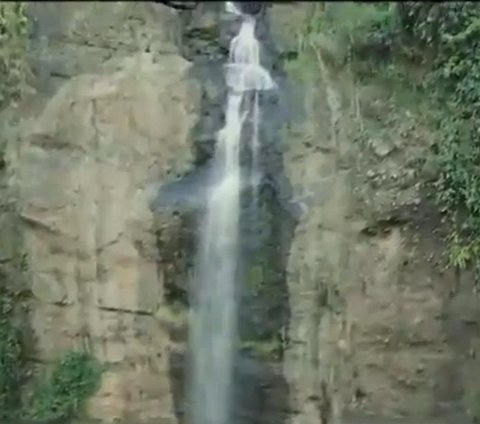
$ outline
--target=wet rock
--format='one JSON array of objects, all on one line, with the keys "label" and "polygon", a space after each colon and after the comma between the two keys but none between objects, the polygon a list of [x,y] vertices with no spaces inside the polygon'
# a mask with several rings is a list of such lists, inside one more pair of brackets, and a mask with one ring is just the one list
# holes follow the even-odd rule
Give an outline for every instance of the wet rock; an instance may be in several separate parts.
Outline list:
[{"label": "wet rock", "polygon": [[[200,210],[206,206],[205,202],[210,191],[215,189],[215,185],[219,183],[217,171],[212,160],[206,164],[197,168],[193,171],[188,173],[177,181],[167,184],[160,188],[158,193],[155,197],[151,204],[152,210],[160,210],[164,208],[172,209],[184,213]],[[240,191],[242,193],[258,185],[260,181],[260,173],[252,175],[244,167],[241,171],[242,177]]]},{"label": "wet rock", "polygon": [[242,13],[250,15],[256,15],[260,13],[263,8],[263,4],[260,2],[252,2],[247,1],[243,2],[235,2],[236,6],[240,9]]},{"label": "wet rock", "polygon": [[253,287],[258,287],[263,283],[264,279],[264,274],[263,267],[259,265],[256,265],[251,268],[248,274],[247,278],[248,284],[249,284]]},{"label": "wet rock", "polygon": [[198,2],[186,1],[154,1],[157,3],[161,3],[178,10],[189,10],[193,9],[197,6]]},{"label": "wet rock", "polygon": [[200,37],[214,40],[218,37],[219,29],[219,23],[218,14],[216,10],[212,9],[210,10],[206,9],[199,12],[196,16],[196,18],[191,20],[192,23],[188,30],[192,32],[188,35],[193,35],[193,33]]}]

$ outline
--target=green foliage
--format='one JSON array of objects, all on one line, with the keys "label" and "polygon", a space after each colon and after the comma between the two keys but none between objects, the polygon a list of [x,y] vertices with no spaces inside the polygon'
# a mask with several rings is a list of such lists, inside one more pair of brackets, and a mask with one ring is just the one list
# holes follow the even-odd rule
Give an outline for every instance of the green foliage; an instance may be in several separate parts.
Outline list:
[{"label": "green foliage", "polygon": [[245,341],[241,343],[241,350],[245,352],[249,352],[253,357],[266,361],[273,361],[278,360],[281,355],[280,351],[281,347],[278,340],[268,340],[264,341]]},{"label": "green foliage", "polygon": [[451,237],[450,243],[449,256],[449,263],[453,266],[462,269],[466,268],[470,263],[475,262],[476,258],[480,252],[480,245],[478,240],[475,240],[467,242],[459,237],[458,233],[454,231]]},{"label": "green foliage", "polygon": [[14,310],[13,298],[3,289],[0,292],[0,420],[5,420],[12,417],[18,409],[20,405],[20,392],[22,373],[22,346],[19,331],[12,325]]},{"label": "green foliage", "polygon": [[464,2],[449,2],[419,6],[409,1],[409,7],[403,20],[407,33],[424,46],[433,49],[436,54],[429,77],[425,83],[425,87],[433,96],[433,100],[444,106],[444,112],[437,124],[442,138],[438,144],[438,155],[442,171],[436,186],[440,203],[453,218],[455,234],[452,238],[450,261],[453,266],[465,267],[473,261],[477,268],[480,262],[478,256],[480,244],[480,123],[480,58],[478,54],[480,47],[480,7],[476,3]]},{"label": "green foliage", "polygon": [[[451,219],[453,229],[449,257],[452,266],[463,268],[473,263],[480,270],[480,166],[480,55],[480,5],[474,2],[400,2],[364,3],[327,3],[322,13],[312,13],[301,39],[302,52],[308,51],[306,47],[322,33],[326,34],[347,45],[349,63],[364,61],[363,66],[353,67],[356,76],[368,61],[367,73],[373,71],[375,78],[395,79],[397,84],[401,83],[404,94],[408,85],[416,99],[420,95],[430,103],[430,111],[425,116],[434,124],[438,134],[435,150],[441,171],[436,186],[439,204]],[[419,84],[413,81],[405,67],[406,62],[421,66],[426,70]],[[306,66],[306,60],[299,55],[297,67]]]},{"label": "green foliage", "polygon": [[[394,14],[394,18],[389,20],[389,24],[371,27],[380,34],[375,38],[389,43],[396,56],[389,57],[391,65],[399,69],[399,58],[422,64],[428,70],[421,84],[420,92],[429,100],[433,112],[428,115],[438,131],[439,138],[435,148],[441,171],[435,186],[439,204],[451,219],[453,229],[450,242],[449,261],[452,266],[464,268],[473,263],[480,270],[480,177],[480,115],[480,58],[477,54],[480,48],[480,6],[473,2],[446,2],[440,3],[400,2],[389,8]],[[410,88],[417,88],[413,83]]]},{"label": "green foliage", "polygon": [[[286,63],[285,68],[293,78],[304,81],[310,79],[318,69],[318,58],[313,50],[318,49],[323,50],[324,59],[341,65],[345,63],[345,58],[351,55],[352,45],[357,44],[365,45],[374,42],[378,43],[379,36],[383,41],[390,40],[390,28],[393,28],[393,4],[386,2],[381,2],[374,4],[350,2],[330,3],[312,3],[311,13],[301,30],[296,34],[297,44],[297,51],[295,57]],[[330,50],[324,42],[331,43]],[[332,54],[338,57],[326,57]]]},{"label": "green foliage", "polygon": [[453,229],[450,242],[449,261],[452,266],[464,268],[473,263],[476,269],[480,269],[480,165],[480,58],[478,54],[480,47],[480,6],[473,2],[447,2],[439,3],[425,2],[399,2],[389,9],[396,13],[388,26],[377,25],[374,30],[382,35],[376,36],[377,40],[389,40],[398,57],[390,57],[391,63],[398,68],[399,53],[413,62],[422,63],[428,70],[421,84],[421,90],[437,113],[428,115],[438,131],[439,139],[435,147],[441,171],[435,186],[439,204],[451,219]]},{"label": "green foliage", "polygon": [[[50,379],[40,385],[34,395],[30,410],[25,414],[34,421],[42,421],[71,417],[79,412],[85,400],[95,392],[100,378],[101,369],[93,358],[85,353],[69,352],[56,364]],[[5,290],[0,290],[0,421],[16,420],[22,415],[21,390],[25,367],[20,332],[13,326],[14,301]]]},{"label": "green foliage", "polygon": [[28,68],[26,58],[27,34],[27,21],[25,13],[26,2],[0,2],[0,75],[2,76],[0,80],[0,106],[4,106],[8,101],[17,99],[22,93],[26,86],[26,82],[28,74]]},{"label": "green foliage", "polygon": [[78,414],[81,410],[86,400],[95,393],[98,387],[102,370],[93,357],[86,353],[82,352],[69,352],[56,363],[50,378],[38,387],[34,395],[28,415],[33,419],[43,421],[69,418]]},{"label": "green foliage", "polygon": [[393,25],[393,4],[386,2],[370,3],[348,2],[342,2],[338,3],[327,3],[322,21],[321,30],[326,33],[333,34],[340,38],[354,41],[369,39],[376,37],[380,37],[386,39],[385,35]]},{"label": "green foliage", "polygon": [[102,371],[95,359],[86,353],[72,351],[67,353],[56,363],[49,379],[42,380],[32,398],[28,410],[24,412],[21,393],[27,369],[23,352],[23,345],[20,331],[14,326],[15,304],[15,299],[6,289],[0,289],[0,422],[17,421],[21,416],[25,416],[35,422],[42,422],[73,417],[79,413],[85,401],[96,391]]}]

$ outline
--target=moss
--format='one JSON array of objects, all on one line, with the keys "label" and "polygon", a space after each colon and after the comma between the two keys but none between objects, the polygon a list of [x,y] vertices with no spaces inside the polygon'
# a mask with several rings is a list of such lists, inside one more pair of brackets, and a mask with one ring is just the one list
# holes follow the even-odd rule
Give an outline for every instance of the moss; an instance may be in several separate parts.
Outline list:
[{"label": "moss", "polygon": [[463,401],[465,409],[468,415],[474,422],[478,422],[480,419],[480,387],[477,383],[473,383],[468,386],[465,390]]},{"label": "moss", "polygon": [[155,315],[156,319],[172,328],[182,328],[187,324],[188,320],[188,315],[189,309],[183,304],[179,302],[175,302],[173,303],[160,306]]},{"label": "moss", "polygon": [[250,269],[247,276],[247,283],[254,289],[261,287],[263,284],[265,279],[264,274],[264,270],[262,265],[253,265]]},{"label": "moss", "polygon": [[247,352],[252,356],[258,359],[265,360],[265,361],[272,360],[277,360],[279,357],[279,349],[282,347],[279,345],[279,341],[273,340],[269,340],[265,341],[245,341],[241,343],[241,349],[243,352]]}]

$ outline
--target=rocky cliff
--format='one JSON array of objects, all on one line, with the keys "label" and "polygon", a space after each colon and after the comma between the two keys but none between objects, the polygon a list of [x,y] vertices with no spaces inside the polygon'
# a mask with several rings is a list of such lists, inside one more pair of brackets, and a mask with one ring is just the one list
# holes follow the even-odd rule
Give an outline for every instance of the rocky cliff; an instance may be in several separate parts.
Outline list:
[{"label": "rocky cliff", "polygon": [[195,122],[199,103],[198,87],[188,74],[190,65],[179,53],[176,45],[175,12],[164,6],[140,3],[92,4],[44,4],[32,7],[31,13],[34,20],[33,46],[44,44],[32,50],[32,62],[38,78],[38,94],[44,101],[32,116],[12,154],[12,166],[15,170],[11,183],[18,191],[18,212],[25,238],[24,247],[27,251],[33,298],[29,306],[32,331],[35,344],[33,355],[37,361],[51,361],[67,349],[85,347],[107,367],[100,390],[90,406],[91,416],[102,420],[133,419],[145,422],[155,418],[168,422],[173,420],[168,358],[171,347],[165,328],[156,316],[163,316],[165,268],[160,267],[156,233],[165,222],[155,218],[149,208],[149,188],[184,171],[193,163],[193,150],[189,142],[189,133]]},{"label": "rocky cliff", "polygon": [[[346,53],[341,45],[318,35],[310,45],[311,59],[303,64],[302,78],[289,81],[291,102],[298,113],[286,130],[284,159],[288,176],[294,188],[293,200],[301,203],[303,212],[292,241],[287,268],[291,317],[288,327],[289,341],[285,356],[284,367],[290,389],[292,406],[299,423],[328,422],[348,413],[411,418],[455,415],[465,408],[464,396],[471,384],[471,373],[475,366],[474,351],[478,339],[475,286],[473,276],[445,270],[445,227],[434,201],[430,182],[435,176],[430,147],[436,140],[416,111],[414,103],[401,103],[382,83],[382,76],[365,81],[355,78],[350,67],[343,65]],[[296,52],[298,47],[289,35],[312,18],[314,6],[299,7],[275,5],[270,18],[285,57]]]},{"label": "rocky cliff", "polygon": [[[27,300],[32,361],[47,364],[69,348],[86,348],[106,366],[99,391],[89,404],[88,416],[108,422],[149,423],[183,422],[185,406],[186,315],[188,311],[188,281],[194,257],[195,205],[183,201],[175,183],[191,197],[201,188],[201,170],[211,155],[216,131],[221,127],[225,92],[221,69],[236,22],[222,12],[222,4],[200,4],[193,10],[180,12],[160,3],[51,3],[30,5],[29,15],[32,25],[30,60],[38,91],[5,115],[19,131],[5,147],[7,167],[3,172],[5,202],[0,239],[4,269],[31,295]],[[335,66],[328,54],[342,56],[341,47],[319,37],[312,46],[312,57],[301,80],[287,68],[298,52],[298,33],[312,14],[311,6],[303,4],[272,5],[260,19],[258,35],[264,46],[264,58],[281,90],[261,99],[264,110],[262,162],[266,174],[261,191],[262,214],[259,227],[252,227],[244,210],[243,242],[245,287],[242,292],[241,343],[238,360],[238,400],[235,415],[238,422],[332,423],[345,413],[418,418],[462,412],[465,388],[474,384],[475,354],[478,341],[478,303],[471,274],[445,271],[443,231],[440,215],[429,194],[429,150],[433,136],[412,108],[399,104],[378,81],[358,82],[347,67]],[[156,204],[158,188],[173,187],[174,198],[184,204]],[[25,253],[28,270],[18,264]]]}]

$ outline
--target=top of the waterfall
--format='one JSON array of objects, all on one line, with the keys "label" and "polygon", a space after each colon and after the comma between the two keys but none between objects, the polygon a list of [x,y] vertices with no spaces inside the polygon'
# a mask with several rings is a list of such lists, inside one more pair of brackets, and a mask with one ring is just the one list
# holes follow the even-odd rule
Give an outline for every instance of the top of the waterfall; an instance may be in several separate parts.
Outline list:
[{"label": "top of the waterfall", "polygon": [[[260,46],[255,34],[255,29],[256,21],[254,17],[242,14],[242,22],[238,33],[231,42],[230,47],[230,58],[229,63],[226,67],[226,81],[228,86],[232,89],[238,92],[253,90],[268,90],[274,88],[275,85],[268,71],[260,65]],[[239,13],[235,6],[232,2],[227,2],[227,9],[231,7],[234,13]]]},{"label": "top of the waterfall", "polygon": [[251,2],[244,1],[240,2],[226,2],[226,12],[233,13],[237,15],[248,16],[254,16],[259,14],[262,9],[262,2]]},{"label": "top of the waterfall", "polygon": [[234,2],[226,2],[225,9],[227,12],[232,13],[237,15],[241,15],[242,14],[240,10],[235,6]]}]

